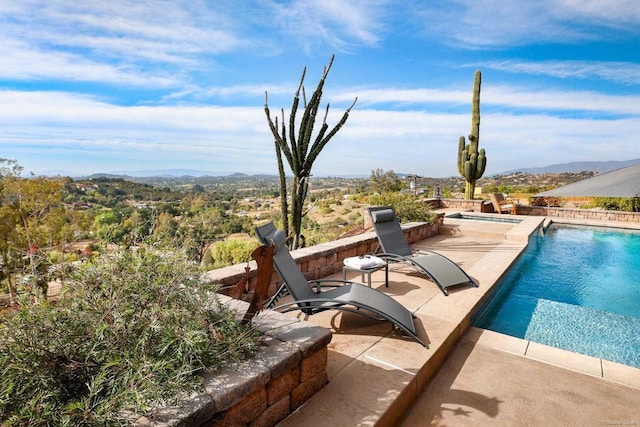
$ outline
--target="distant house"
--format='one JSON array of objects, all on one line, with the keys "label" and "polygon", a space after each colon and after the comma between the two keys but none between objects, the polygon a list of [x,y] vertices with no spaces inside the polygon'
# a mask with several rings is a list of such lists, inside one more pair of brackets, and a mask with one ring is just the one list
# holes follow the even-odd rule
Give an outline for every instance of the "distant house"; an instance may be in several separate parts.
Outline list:
[{"label": "distant house", "polygon": [[89,203],[85,202],[73,202],[71,205],[71,210],[77,211],[84,210],[88,210],[93,208],[93,205]]}]

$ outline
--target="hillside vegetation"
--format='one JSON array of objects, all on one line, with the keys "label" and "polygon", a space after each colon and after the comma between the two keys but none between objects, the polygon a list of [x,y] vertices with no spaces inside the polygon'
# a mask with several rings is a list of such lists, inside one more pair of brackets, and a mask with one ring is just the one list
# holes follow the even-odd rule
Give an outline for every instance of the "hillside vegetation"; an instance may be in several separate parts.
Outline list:
[{"label": "hillside vegetation", "polygon": [[[254,225],[270,220],[280,223],[278,183],[277,176],[181,177],[128,178],[117,176],[97,176],[80,179],[57,177],[21,178],[17,164],[6,161],[0,177],[2,199],[1,224],[5,239],[0,244],[0,293],[10,293],[9,300],[14,300],[17,292],[30,288],[46,295],[48,287],[60,282],[65,266],[111,251],[119,247],[152,247],[183,254],[203,270],[246,261],[257,244],[253,231]],[[306,246],[335,239],[361,226],[363,207],[373,203],[375,194],[395,193],[418,199],[432,195],[435,185],[441,186],[445,197],[460,197],[465,185],[462,178],[443,178],[401,177],[390,171],[377,170],[368,178],[312,177],[303,225]],[[577,174],[548,174],[536,176],[519,173],[480,179],[477,186],[484,191],[517,194],[521,200],[532,194],[592,176],[588,171]]]}]

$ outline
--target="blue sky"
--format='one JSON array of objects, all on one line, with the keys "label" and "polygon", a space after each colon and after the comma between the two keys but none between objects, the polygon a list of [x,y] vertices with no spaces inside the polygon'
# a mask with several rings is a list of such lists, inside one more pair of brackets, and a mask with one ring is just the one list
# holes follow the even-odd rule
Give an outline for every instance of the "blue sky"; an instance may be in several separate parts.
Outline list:
[{"label": "blue sky", "polygon": [[485,176],[513,169],[579,161],[626,160],[640,157],[638,134],[640,127],[640,4],[635,0],[454,0],[450,1],[388,0],[247,0],[123,1],[19,0],[0,3],[0,158],[16,159],[28,172],[65,174],[172,169],[191,169],[219,173],[277,173],[273,143],[263,109],[267,90],[272,114],[284,109],[287,118],[303,67],[308,67],[304,86],[310,96],[332,54],[336,57],[326,83],[322,106],[331,105],[327,123],[334,125],[357,96],[358,101],[344,127],[323,150],[313,167],[314,175],[369,175],[374,168],[433,177],[455,176],[458,137],[469,134],[473,76],[476,69],[482,70],[480,147],[486,149],[488,162]]}]

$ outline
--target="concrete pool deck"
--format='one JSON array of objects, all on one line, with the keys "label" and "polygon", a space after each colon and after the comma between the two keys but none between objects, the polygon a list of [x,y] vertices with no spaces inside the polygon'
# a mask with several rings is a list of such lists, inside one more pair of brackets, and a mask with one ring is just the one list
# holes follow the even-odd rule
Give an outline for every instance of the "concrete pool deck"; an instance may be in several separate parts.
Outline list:
[{"label": "concrete pool deck", "polygon": [[[329,328],[334,335],[326,356],[329,384],[282,422],[283,426],[306,425],[401,425],[408,426],[437,425],[600,425],[617,422],[640,424],[640,370],[475,328],[469,327],[472,313],[483,301],[508,268],[526,247],[529,235],[539,229],[545,217],[519,217],[522,223],[516,224],[446,218],[440,235],[419,242],[414,248],[436,250],[455,261],[477,281],[479,288],[464,286],[452,290],[446,298],[435,285],[407,269],[390,268],[388,289],[384,287],[384,271],[372,274],[373,286],[390,295],[415,313],[419,335],[430,345],[426,349],[385,322],[377,322],[357,314],[329,311],[305,319],[310,322]],[[347,277],[358,282],[361,278],[355,273]],[[305,318],[301,313],[294,313],[297,318]]]}]

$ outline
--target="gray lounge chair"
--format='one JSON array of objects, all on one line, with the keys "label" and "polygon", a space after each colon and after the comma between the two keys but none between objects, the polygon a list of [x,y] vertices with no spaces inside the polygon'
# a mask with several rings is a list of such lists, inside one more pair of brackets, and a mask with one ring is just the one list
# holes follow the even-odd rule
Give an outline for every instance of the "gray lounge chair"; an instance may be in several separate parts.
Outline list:
[{"label": "gray lounge chair", "polygon": [[[379,320],[388,320],[422,345],[427,347],[426,343],[418,337],[414,323],[412,313],[399,303],[387,295],[379,291],[360,284],[341,280],[318,280],[311,283],[307,281],[293,258],[286,245],[286,237],[283,231],[277,229],[272,222],[255,229],[258,238],[262,244],[275,245],[276,249],[273,258],[274,267],[284,283],[272,298],[265,306],[284,312],[295,310],[300,310],[309,316],[323,311],[336,309],[355,313]],[[293,301],[273,307],[281,295],[286,294],[287,290]],[[323,291],[322,288],[332,288]]]},{"label": "gray lounge chair", "polygon": [[391,207],[381,207],[377,206],[367,208],[372,219],[379,242],[375,255],[386,260],[390,263],[403,262],[409,264],[418,271],[424,274],[440,288],[444,295],[448,296],[448,287],[466,284],[478,286],[469,275],[465,272],[455,263],[443,255],[430,251],[413,252],[408,243],[395,213]]}]

